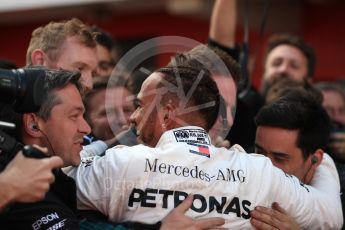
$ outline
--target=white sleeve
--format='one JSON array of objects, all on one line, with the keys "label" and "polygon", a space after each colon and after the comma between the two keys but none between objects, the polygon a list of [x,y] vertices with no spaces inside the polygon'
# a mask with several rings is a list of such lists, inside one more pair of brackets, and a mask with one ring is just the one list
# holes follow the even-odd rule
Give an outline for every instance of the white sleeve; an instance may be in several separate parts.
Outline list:
[{"label": "white sleeve", "polygon": [[100,155],[106,151],[108,147],[106,143],[104,141],[98,140],[99,141],[95,141],[85,146],[83,146],[83,148],[80,153],[80,157],[82,158],[94,156]]},{"label": "white sleeve", "polygon": [[271,198],[285,208],[288,212],[300,225],[304,229],[341,229],[343,222],[342,210],[340,198],[340,189],[339,180],[335,166],[331,159],[327,155],[323,160],[315,174],[312,186],[305,185],[299,181],[296,177],[288,175],[279,169],[274,167],[271,172],[265,172],[268,173],[272,173],[271,182],[263,182],[264,184],[269,183],[270,188],[273,190],[270,194]]},{"label": "white sleeve", "polygon": [[85,209],[98,210],[107,216],[107,208],[105,205],[108,199],[107,184],[107,177],[106,170],[107,166],[106,161],[103,161],[104,157],[95,156],[88,158],[88,161],[83,161],[74,172],[74,174],[70,174],[75,180],[77,188],[77,205],[78,209],[85,210]]},{"label": "white sleeve", "polygon": [[[106,143],[104,141],[98,140],[99,141],[95,141],[87,145],[83,146],[83,148],[80,152],[80,154],[81,162],[86,161],[88,161],[89,157],[91,160],[94,156],[98,156],[100,155],[106,151],[108,147]],[[67,175],[74,178],[74,176],[77,170],[77,168],[73,166],[68,166],[61,169]]]},{"label": "white sleeve", "polygon": [[121,216],[125,207],[123,196],[127,192],[125,191],[127,181],[125,176],[128,167],[128,163],[130,160],[130,155],[125,148],[122,149],[115,147],[106,151],[105,156],[95,156],[92,158],[85,158],[79,166],[73,176],[76,182],[77,188],[77,204],[78,208],[83,210],[88,209],[97,210],[115,221],[120,216]]}]

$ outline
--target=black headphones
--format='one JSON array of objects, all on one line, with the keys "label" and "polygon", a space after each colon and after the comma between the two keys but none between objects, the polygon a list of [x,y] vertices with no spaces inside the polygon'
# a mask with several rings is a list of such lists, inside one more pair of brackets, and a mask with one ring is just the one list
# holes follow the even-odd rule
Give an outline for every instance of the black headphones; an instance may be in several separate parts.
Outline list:
[{"label": "black headphones", "polygon": [[31,129],[34,131],[39,132],[37,131],[41,132],[48,143],[53,153],[53,155],[57,155],[56,154],[53,148],[49,139],[45,133],[44,133],[42,129],[41,131],[37,123],[33,123],[32,125],[31,123]]}]

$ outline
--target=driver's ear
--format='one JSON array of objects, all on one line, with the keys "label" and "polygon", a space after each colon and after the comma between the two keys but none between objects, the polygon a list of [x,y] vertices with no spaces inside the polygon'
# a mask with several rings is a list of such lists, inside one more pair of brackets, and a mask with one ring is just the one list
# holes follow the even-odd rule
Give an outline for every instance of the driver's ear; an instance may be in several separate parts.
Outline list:
[{"label": "driver's ear", "polygon": [[165,128],[169,130],[175,128],[176,120],[177,119],[176,114],[176,107],[173,103],[172,100],[169,100],[167,104],[164,107],[163,114],[164,112],[162,121],[163,123]]}]

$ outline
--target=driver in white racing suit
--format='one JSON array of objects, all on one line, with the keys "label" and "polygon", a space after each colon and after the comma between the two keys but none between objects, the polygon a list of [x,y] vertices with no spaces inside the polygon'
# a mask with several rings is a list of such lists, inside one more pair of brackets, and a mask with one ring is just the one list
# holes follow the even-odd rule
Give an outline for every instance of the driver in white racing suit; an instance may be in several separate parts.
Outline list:
[{"label": "driver in white racing suit", "polygon": [[217,119],[219,104],[219,92],[208,71],[192,66],[178,66],[160,69],[149,76],[145,81],[138,96],[138,107],[131,118],[139,132],[139,139],[147,145],[139,145],[132,147],[115,147],[108,150],[104,157],[96,156],[84,159],[82,164],[68,173],[76,179],[77,186],[78,208],[99,210],[113,222],[134,221],[154,223],[162,219],[190,193],[194,194],[194,202],[187,215],[195,218],[208,217],[222,217],[226,219],[225,227],[235,229],[252,229],[249,219],[251,210],[258,206],[268,206],[277,201],[297,222],[302,228],[315,229],[340,229],[343,223],[339,190],[340,192],[339,180],[335,166],[330,157],[325,157],[318,169],[310,186],[304,185],[296,178],[285,173],[272,165],[271,161],[262,155],[244,154],[242,148],[234,146],[230,150],[213,146],[207,133]]}]

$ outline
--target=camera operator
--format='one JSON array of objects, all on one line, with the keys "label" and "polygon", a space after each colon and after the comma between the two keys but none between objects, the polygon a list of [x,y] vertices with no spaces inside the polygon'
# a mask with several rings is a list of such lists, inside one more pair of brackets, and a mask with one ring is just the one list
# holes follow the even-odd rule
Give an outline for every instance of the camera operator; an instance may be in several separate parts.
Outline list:
[{"label": "camera operator", "polygon": [[[30,176],[33,179],[46,178],[49,182],[53,181],[49,174],[44,175],[41,171],[46,167],[47,162],[56,161],[56,166],[78,164],[79,154],[81,147],[82,137],[90,131],[90,128],[83,118],[83,114],[84,108],[79,91],[80,87],[79,79],[81,74],[62,70],[50,70],[39,67],[33,67],[22,70],[28,74],[19,80],[30,79],[27,83],[32,87],[26,88],[34,93],[38,91],[43,92],[39,110],[35,113],[27,113],[21,114],[15,113],[10,117],[16,122],[16,139],[27,145],[37,145],[47,147],[46,155],[54,157],[39,160],[35,159],[27,159],[32,161],[26,163],[26,167],[18,166],[23,170],[29,167],[32,171],[36,170],[35,176],[26,171],[26,177],[21,178],[19,177],[15,180],[20,180],[23,184],[31,182],[26,178]],[[14,203],[8,207],[6,211],[0,216],[0,226],[10,229],[46,229],[51,228],[56,229],[60,228],[79,229],[79,223],[75,213],[76,209],[75,186],[73,179],[69,178],[59,169],[54,171],[55,180],[46,194],[43,200],[33,203]],[[11,170],[15,169],[13,163],[21,161],[23,156],[19,154],[12,162],[8,164],[4,173],[10,172],[7,177],[12,176]],[[41,77],[44,75],[43,82],[38,83],[33,79]],[[6,154],[1,154],[1,161],[3,164]],[[35,165],[33,161],[38,161],[44,164]],[[63,159],[63,165],[60,160],[59,157]],[[4,117],[9,114],[2,114]],[[38,84],[40,88],[35,88]],[[24,201],[20,199],[16,201]]]},{"label": "camera operator", "polygon": [[[29,111],[38,111],[41,100],[37,98],[43,95],[42,84],[44,81],[44,75],[35,70],[25,71],[21,69],[15,70],[6,70],[6,68],[0,70],[0,121],[0,179],[0,213],[5,212],[7,207],[13,202],[32,203],[43,199],[50,186],[56,180],[51,170],[62,166],[63,162],[61,158],[57,156],[44,159],[35,159],[27,157],[33,152],[28,153],[34,148],[23,148],[22,144],[16,141],[14,137],[18,137],[18,130],[11,129],[1,130],[5,128],[12,127],[10,121],[14,124],[20,124],[21,116],[19,113],[15,113],[14,110],[21,113]],[[47,149],[34,146],[36,150],[47,153]],[[15,64],[10,66],[1,66],[15,68]]]},{"label": "camera operator", "polygon": [[0,211],[4,209],[9,203],[16,202],[35,202],[43,199],[49,188],[49,185],[54,182],[55,178],[52,172],[53,168],[61,167],[63,163],[61,158],[56,156],[44,159],[34,159],[25,157],[20,151],[16,156],[7,166],[4,171],[0,173]]}]

